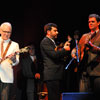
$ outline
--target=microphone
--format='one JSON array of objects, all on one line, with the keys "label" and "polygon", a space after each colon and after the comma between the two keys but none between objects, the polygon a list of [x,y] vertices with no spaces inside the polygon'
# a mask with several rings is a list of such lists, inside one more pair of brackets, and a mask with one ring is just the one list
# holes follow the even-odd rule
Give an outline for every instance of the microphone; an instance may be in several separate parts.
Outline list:
[{"label": "microphone", "polygon": [[80,34],[79,30],[76,30],[74,33],[74,37],[76,45],[76,50],[77,62],[79,62],[78,51],[78,47],[77,43],[78,45],[79,34]]}]

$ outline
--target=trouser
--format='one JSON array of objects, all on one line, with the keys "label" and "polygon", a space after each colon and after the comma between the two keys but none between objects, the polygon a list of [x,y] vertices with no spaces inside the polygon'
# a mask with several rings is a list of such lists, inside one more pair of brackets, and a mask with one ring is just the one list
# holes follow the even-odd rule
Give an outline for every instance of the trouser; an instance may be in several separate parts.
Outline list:
[{"label": "trouser", "polygon": [[35,94],[36,96],[35,84],[35,80],[33,79],[28,79],[27,82],[27,91],[26,89],[27,93],[27,100],[37,100],[34,98],[36,98]]},{"label": "trouser", "polygon": [[79,92],[89,92],[90,90],[90,84],[89,77],[87,77],[87,76],[82,74],[82,77],[80,78],[79,87]]},{"label": "trouser", "polygon": [[93,92],[100,95],[100,76],[91,76],[90,79],[90,84]]},{"label": "trouser", "polygon": [[0,100],[9,100],[9,92],[11,84],[9,83],[2,83],[0,80]]},{"label": "trouser", "polygon": [[60,100],[60,81],[46,81],[48,92],[48,100]]},{"label": "trouser", "polygon": [[92,92],[94,97],[93,98],[92,96],[93,100],[100,100],[97,98],[100,98],[100,76],[90,76],[90,84],[91,92]]}]

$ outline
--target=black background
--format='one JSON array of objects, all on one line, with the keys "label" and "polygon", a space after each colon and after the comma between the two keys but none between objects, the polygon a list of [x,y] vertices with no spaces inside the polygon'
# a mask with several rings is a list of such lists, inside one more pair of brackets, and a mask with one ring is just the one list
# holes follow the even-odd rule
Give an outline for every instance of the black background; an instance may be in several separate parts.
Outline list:
[{"label": "black background", "polygon": [[[44,33],[43,29],[44,25],[50,22],[55,23],[58,25],[58,29],[59,33],[58,38],[58,42],[66,41],[67,35],[70,35],[72,38],[75,31],[75,30],[79,30],[80,34],[80,36],[86,32],[89,32],[88,25],[88,15],[92,13],[96,13],[100,15],[100,7],[98,2],[92,1],[76,1],[56,0],[34,0],[18,1],[12,0],[14,1],[5,1],[1,3],[0,8],[0,23],[4,22],[6,21],[11,22],[13,30],[12,29],[12,34],[11,39],[19,43],[20,47],[20,48],[25,46],[31,42],[33,42],[37,47],[39,53],[40,53],[39,49],[40,43],[44,36],[45,36]],[[66,81],[64,81],[65,83],[64,82],[65,89],[67,89],[66,87],[69,87],[69,89],[64,91],[71,91],[69,85],[74,85],[68,81],[73,80],[71,76],[72,72],[68,72],[67,80],[66,80],[66,76],[65,79]],[[20,71],[15,66],[15,77],[20,77]],[[20,92],[18,88],[18,95],[20,95]],[[20,80],[22,79],[20,78],[16,78]],[[68,86],[65,86],[66,84]],[[21,83],[20,81],[19,83]],[[16,81],[15,82],[16,84]]]},{"label": "black background", "polygon": [[92,13],[96,13],[100,15],[100,10],[99,3],[95,2],[93,2],[87,1],[89,2],[83,1],[74,1],[56,0],[28,0],[25,1],[21,1],[3,2],[1,3],[0,12],[0,23],[7,21],[11,22],[13,29],[12,37],[11,38],[20,44],[21,47],[28,44],[29,42],[33,42],[38,45],[44,36],[43,28],[45,24],[49,23],[50,22],[56,23],[58,25],[58,29],[59,33],[58,38],[59,41],[66,40],[66,38],[68,34],[72,36],[75,30],[79,30],[81,35],[84,33],[89,31],[88,26],[88,15]]}]

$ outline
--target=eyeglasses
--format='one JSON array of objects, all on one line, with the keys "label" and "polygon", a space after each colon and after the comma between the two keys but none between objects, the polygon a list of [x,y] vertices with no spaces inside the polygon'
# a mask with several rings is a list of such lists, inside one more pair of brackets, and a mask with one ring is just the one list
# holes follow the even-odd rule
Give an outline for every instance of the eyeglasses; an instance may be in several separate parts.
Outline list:
[{"label": "eyeglasses", "polygon": [[12,33],[9,31],[3,31],[2,29],[2,32],[7,33]]}]

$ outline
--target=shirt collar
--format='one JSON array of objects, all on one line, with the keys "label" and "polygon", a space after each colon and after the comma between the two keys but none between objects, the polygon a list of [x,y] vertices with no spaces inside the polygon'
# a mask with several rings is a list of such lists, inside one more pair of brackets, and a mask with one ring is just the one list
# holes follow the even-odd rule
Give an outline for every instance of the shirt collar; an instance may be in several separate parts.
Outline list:
[{"label": "shirt collar", "polygon": [[[4,40],[4,43],[8,43],[10,40],[9,38],[8,40]],[[3,41],[3,40],[0,36],[0,42]]]},{"label": "shirt collar", "polygon": [[89,32],[92,34],[96,32],[96,33],[99,32],[99,29],[94,32]]},{"label": "shirt collar", "polygon": [[96,30],[96,33],[100,31],[98,30],[100,29]]},{"label": "shirt collar", "polygon": [[49,38],[55,45],[55,42],[52,38],[46,37]]}]

